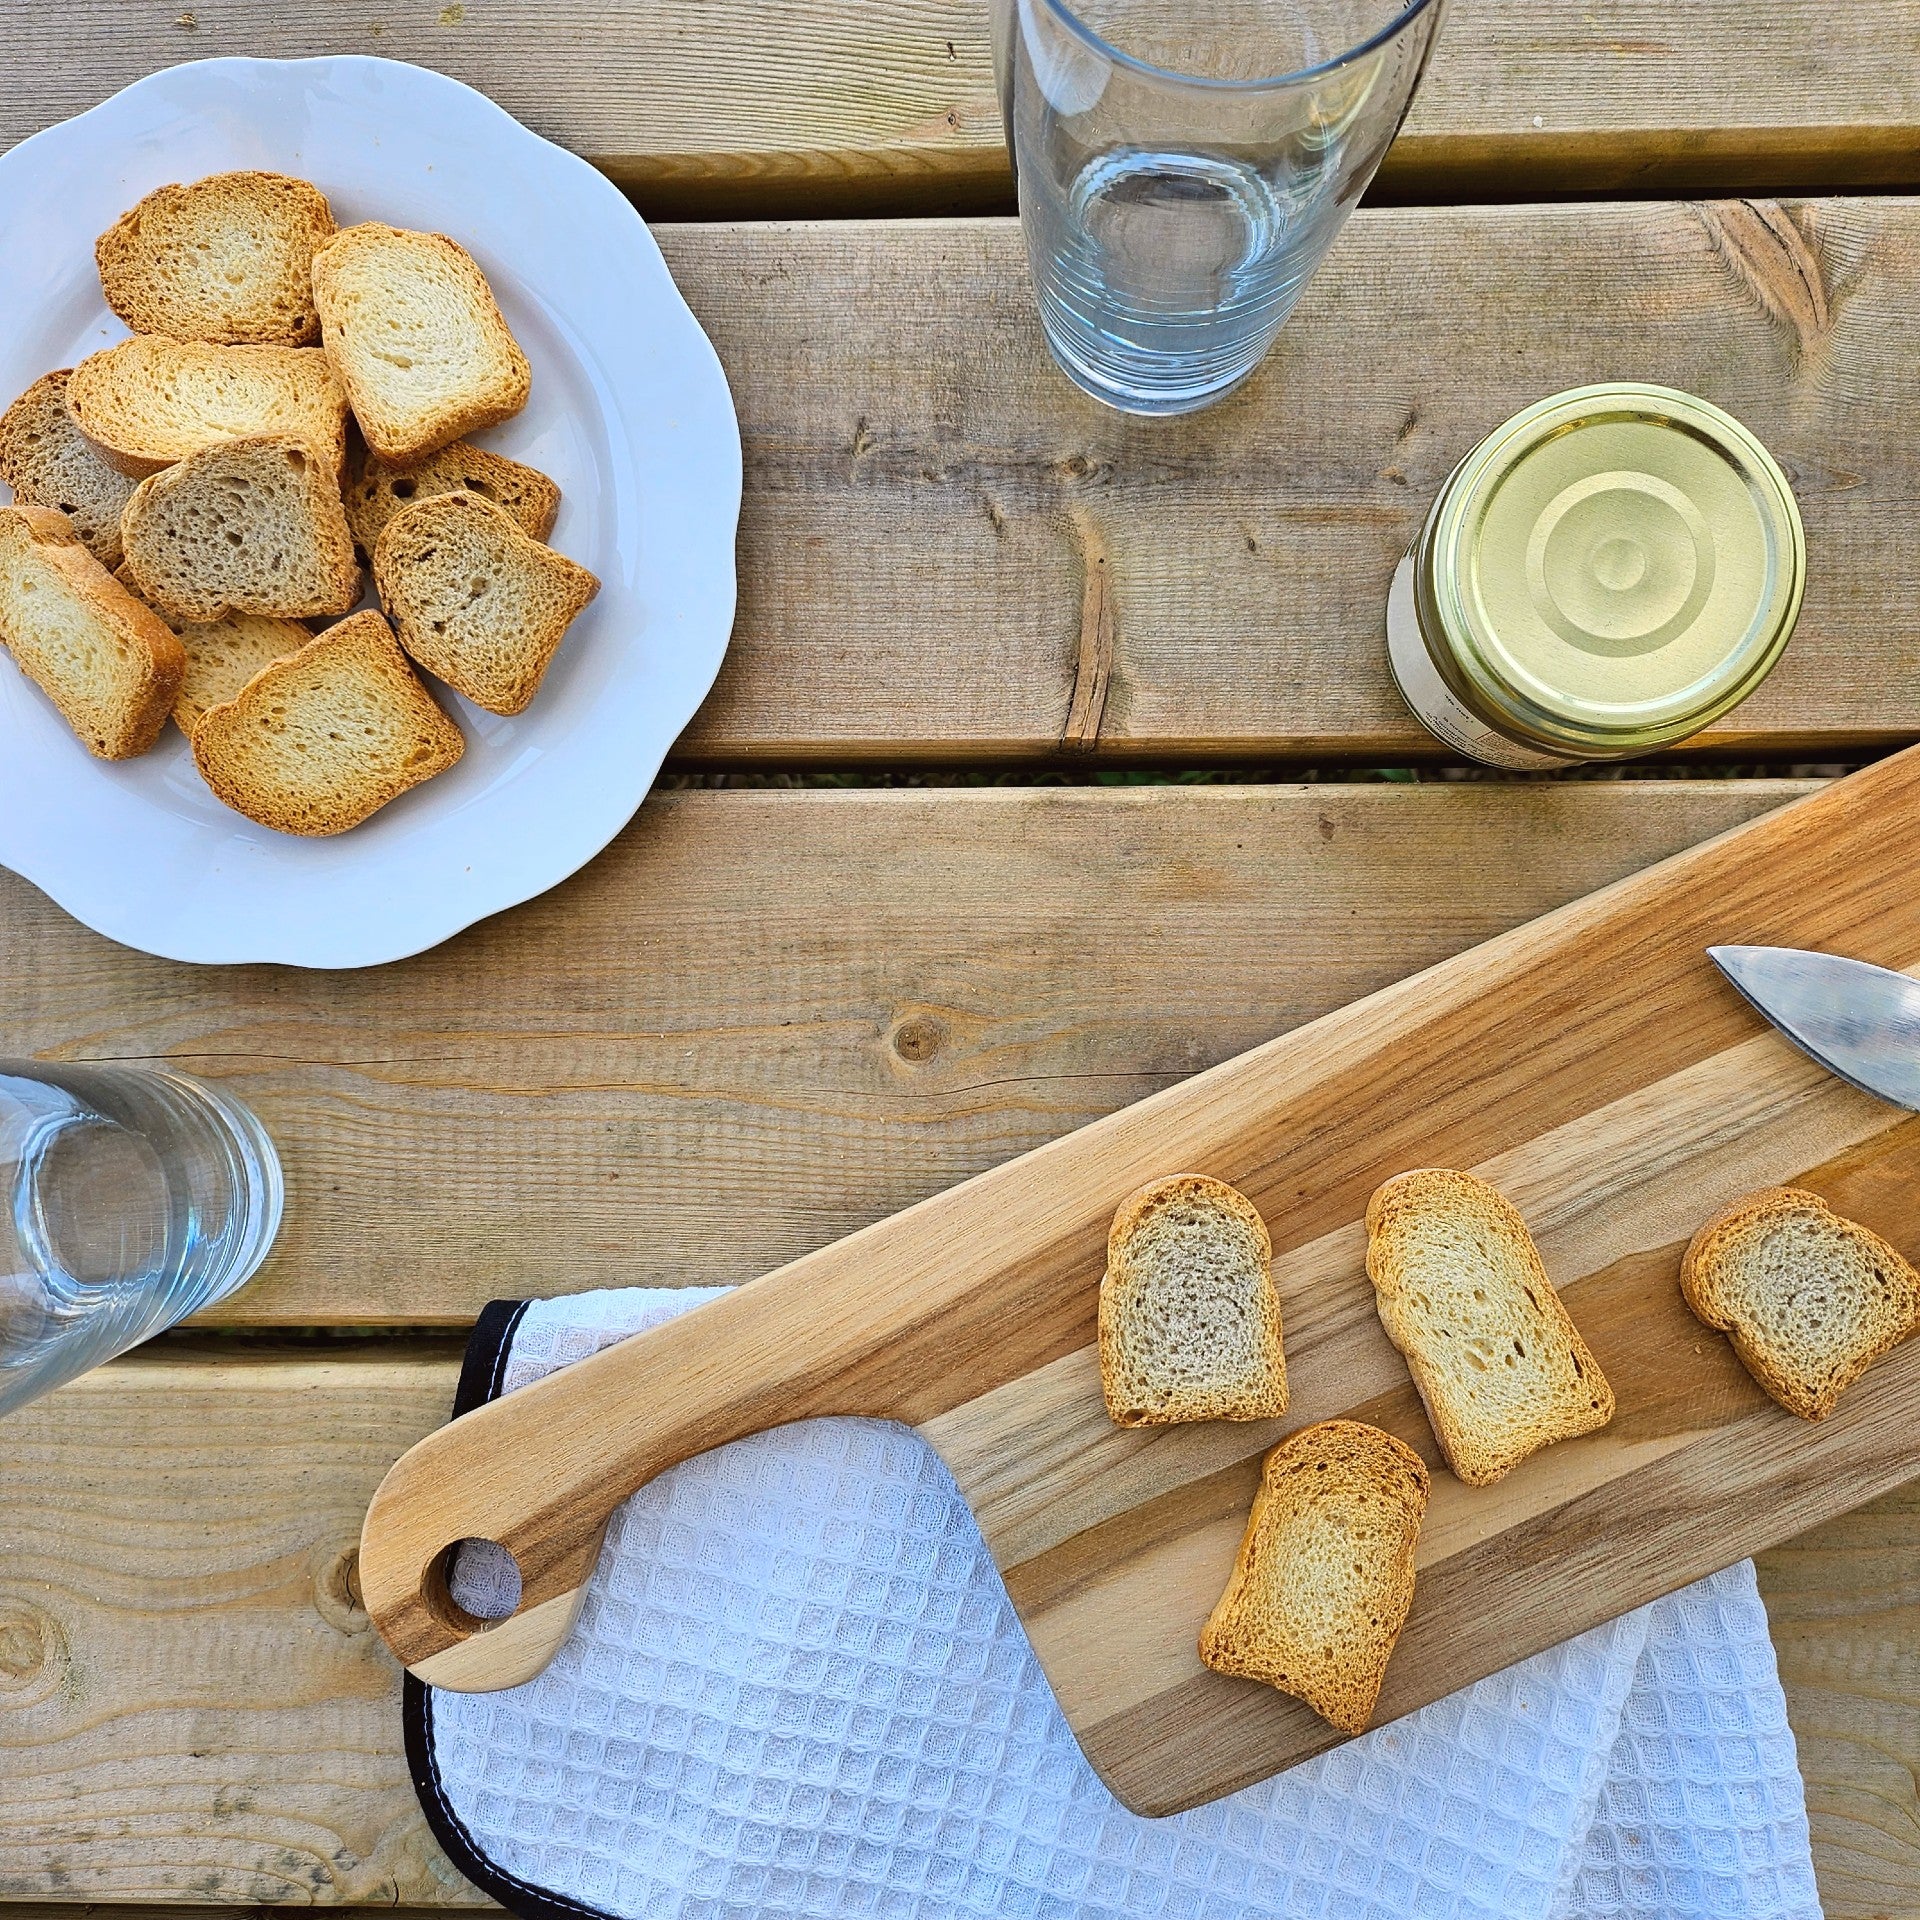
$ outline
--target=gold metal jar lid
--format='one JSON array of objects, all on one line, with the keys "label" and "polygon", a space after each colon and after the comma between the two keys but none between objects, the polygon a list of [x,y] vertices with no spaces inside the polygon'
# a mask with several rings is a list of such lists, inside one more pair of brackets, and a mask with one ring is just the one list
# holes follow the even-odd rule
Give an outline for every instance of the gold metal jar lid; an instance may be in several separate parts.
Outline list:
[{"label": "gold metal jar lid", "polygon": [[1697,397],[1651,385],[1620,383],[1573,389],[1530,406],[1476,447],[1442,489],[1413,555],[1414,610],[1435,666],[1456,695],[1504,734],[1558,757],[1612,757],[1668,745],[1699,730],[1749,695],[1774,665],[1794,630],[1805,581],[1805,532],[1786,476],[1760,442],[1735,418]]}]

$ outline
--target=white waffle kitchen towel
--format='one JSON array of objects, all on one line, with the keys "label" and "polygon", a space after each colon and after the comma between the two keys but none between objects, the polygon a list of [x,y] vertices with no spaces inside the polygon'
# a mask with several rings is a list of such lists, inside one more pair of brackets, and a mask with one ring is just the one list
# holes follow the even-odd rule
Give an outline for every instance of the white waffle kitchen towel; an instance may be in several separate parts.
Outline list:
[{"label": "white waffle kitchen towel", "polygon": [[[1751,1564],[1731,1568],[1261,1784],[1180,1817],[1144,1820],[1116,1803],[1086,1763],[1044,1679],[968,1510],[935,1453],[891,1423],[835,1418],[771,1431],[686,1463],[633,1497],[616,1515],[574,1634],[546,1672],[516,1690],[472,1696],[409,1686],[409,1747],[424,1806],[455,1861],[497,1899],[534,1920],[609,1914],[629,1920],[1136,1920],[1454,1920],[1454,1916],[1770,1920],[1819,1915],[1796,1751]],[[534,1303],[514,1323],[487,1386],[510,1391],[713,1296],[632,1289]],[[469,1549],[455,1572],[454,1592],[475,1613],[503,1612],[502,1557]]]}]

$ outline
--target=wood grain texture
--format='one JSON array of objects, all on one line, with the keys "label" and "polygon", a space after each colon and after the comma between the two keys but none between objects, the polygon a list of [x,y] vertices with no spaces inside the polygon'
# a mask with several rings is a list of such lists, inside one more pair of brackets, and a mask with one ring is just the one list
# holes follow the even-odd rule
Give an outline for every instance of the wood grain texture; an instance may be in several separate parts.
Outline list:
[{"label": "wood grain texture", "polygon": [[716,690],[679,745],[684,762],[722,765],[1036,759],[1062,752],[1114,761],[1349,759],[1390,766],[1441,752],[1399,701],[1384,660],[1384,602],[1391,576],[1446,475],[1484,434],[1542,394],[1604,378],[1648,379],[1705,395],[1744,419],[1784,462],[1804,510],[1812,561],[1803,618],[1783,664],[1756,696],[1698,743],[1729,754],[1832,753],[1907,739],[1920,729],[1920,654],[1906,638],[1920,582],[1910,503],[1920,491],[1920,404],[1908,372],[1920,345],[1920,202],[1581,205],[1363,212],[1338,244],[1263,368],[1237,397],[1186,421],[1132,421],[1077,395],[1046,358],[1014,225],[978,221],[663,229],[667,258],[727,366],[742,420],[746,474],[739,624]]},{"label": "wood grain texture", "polygon": [[415,1801],[401,1750],[398,1673],[359,1609],[352,1561],[362,1507],[392,1455],[447,1416],[457,1367],[452,1355],[394,1352],[376,1359],[277,1359],[252,1363],[148,1353],[99,1372],[8,1418],[0,1548],[0,1896],[94,1900],[193,1899],[208,1903],[446,1904],[479,1900],[434,1844]]},{"label": "wood grain texture", "polygon": [[[317,0],[293,10],[259,0],[119,0],[25,0],[10,11],[12,72],[32,79],[0,101],[0,142],[10,143],[164,64],[213,55],[383,54],[436,67],[482,88],[537,130],[596,161],[653,212],[910,211],[1003,205],[1011,193],[993,88],[986,6],[950,0],[798,0],[771,13],[747,0],[463,0]],[[1899,183],[1920,180],[1920,14],[1912,0],[1870,0],[1840,14],[1797,0],[1758,13],[1734,0],[1608,0],[1547,20],[1521,0],[1460,0],[1446,25],[1429,79],[1382,179],[1387,192],[1426,197],[1512,197],[1550,191],[1741,189]]]},{"label": "wood grain texture", "polygon": [[1829,1522],[1759,1557],[1758,1567],[1803,1772],[1819,1886],[1828,1920],[1909,1920],[1920,1911],[1920,1488],[1912,1486]]},{"label": "wood grain texture", "polygon": [[[1556,1283],[1580,1286],[1581,1327],[1621,1397],[1614,1423],[1515,1473],[1490,1495],[1437,1496],[1421,1546],[1422,1586],[1378,1709],[1386,1720],[1919,1474],[1920,1342],[1889,1357],[1817,1428],[1783,1413],[1706,1341],[1674,1292],[1677,1252],[1700,1219],[1751,1188],[1797,1180],[1853,1196],[1910,1192],[1920,1171],[1920,1123],[1827,1077],[1756,1018],[1705,958],[1716,941],[1828,947],[1895,966],[1920,964],[1920,907],[1901,823],[1920,801],[1918,747],[999,1167],[431,1435],[394,1466],[370,1504],[359,1559],[366,1608],[390,1648],[435,1683],[485,1689],[524,1679],[539,1608],[557,1649],[615,1503],[689,1455],[789,1419],[856,1413],[920,1424],[955,1468],[1067,1718],[1106,1784],[1137,1812],[1169,1814],[1320,1752],[1334,1737],[1299,1701],[1201,1670],[1193,1637],[1225,1578],[1244,1495],[1227,1503],[1214,1449],[1239,1445],[1246,1466],[1280,1432],[1332,1415],[1367,1418],[1431,1446],[1415,1397],[1378,1324],[1353,1229],[1377,1183],[1413,1165],[1464,1166],[1496,1176],[1551,1229]],[[1144,1181],[1185,1168],[1240,1186],[1270,1222],[1293,1394],[1285,1422],[1102,1435],[1055,1393],[1059,1363],[1086,1352],[1112,1208]],[[997,1409],[1032,1386],[1041,1406],[1014,1469],[1046,1511],[1044,1538],[1017,1548],[973,1483],[978,1448],[946,1442],[981,1400]],[[522,1608],[499,1643],[447,1599],[441,1556],[469,1535],[507,1545],[522,1573]],[[1055,1458],[1050,1421],[1077,1436]]]},{"label": "wood grain texture", "polygon": [[1907,641],[1920,575],[1910,504],[1920,493],[1920,402],[1909,373],[1920,344],[1920,202],[1584,205],[1364,212],[1336,247],[1266,365],[1241,394],[1189,421],[1130,421],[1077,394],[1045,355],[1015,225],[977,220],[661,229],[667,259],[722,355],[741,415],[745,461],[738,625],[716,689],[676,750],[684,765],[1353,761],[1386,766],[1441,754],[1395,693],[1384,659],[1384,602],[1391,575],[1446,474],[1484,433],[1540,395],[1601,377],[1649,378],[1703,394],[1745,419],[1784,461],[1803,504],[1812,558],[1805,613],[1783,664],[1755,697],[1702,739],[1722,754],[1834,756],[1920,734],[1920,652]]},{"label": "wood grain texture", "polygon": [[[363,1501],[393,1454],[443,1419],[456,1372],[451,1356],[392,1354],[382,1343],[323,1362],[148,1353],[120,1363],[8,1419],[8,1499],[0,1505],[0,1899],[8,1920],[72,1920],[76,1902],[117,1902],[113,1920],[208,1920],[219,1903],[294,1902],[387,1912],[485,1904],[436,1851],[416,1808],[399,1745],[398,1675],[353,1603],[345,1558]],[[1909,1488],[1763,1555],[1760,1566],[1806,1782],[1820,1890],[1830,1920],[1910,1920],[1920,1913],[1920,1591],[1920,1498]]]},{"label": "wood grain texture", "polygon": [[1805,782],[661,793],[598,861],[557,891],[397,966],[337,975],[276,968],[187,969],[125,951],[85,931],[18,878],[0,873],[0,975],[11,1049],[65,1059],[167,1060],[223,1083],[257,1106],[281,1147],[290,1187],[284,1236],[263,1276],[216,1311],[226,1323],[466,1323],[489,1297],[748,1279],[1169,1083],[1804,792]]}]

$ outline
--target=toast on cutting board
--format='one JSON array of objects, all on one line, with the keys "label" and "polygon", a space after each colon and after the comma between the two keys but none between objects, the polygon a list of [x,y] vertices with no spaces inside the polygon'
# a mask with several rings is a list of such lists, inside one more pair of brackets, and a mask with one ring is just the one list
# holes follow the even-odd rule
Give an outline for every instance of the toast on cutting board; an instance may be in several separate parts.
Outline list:
[{"label": "toast on cutting board", "polygon": [[0,638],[23,672],[46,694],[91,753],[108,760],[130,758],[150,748],[170,713],[184,673],[184,654],[178,639],[153,612],[125,590],[87,549],[66,516],[48,508],[15,506],[0,509]]},{"label": "toast on cutting board", "polygon": [[292,835],[323,836],[346,831],[406,791],[456,764],[464,751],[464,738],[411,668],[381,614],[368,610],[337,623],[293,654],[260,670],[232,700],[208,709],[191,733],[195,761],[211,789],[226,804],[261,824]]},{"label": "toast on cutting board", "polygon": [[142,482],[130,499],[121,522],[126,565],[143,599],[163,617],[182,622],[213,622],[234,611],[294,618],[346,613],[360,595],[360,573],[335,477],[299,438],[264,435],[210,446]]},{"label": "toast on cutting board", "polygon": [[119,566],[122,557],[120,519],[135,482],[105,462],[80,431],[67,406],[66,392],[71,370],[56,370],[41,377],[14,401],[0,421],[0,475],[13,491],[16,503],[55,509],[65,514],[83,543],[109,571]]},{"label": "toast on cutting board", "polygon": [[1334,1727],[1352,1735],[1365,1730],[1414,1594],[1414,1550],[1430,1491],[1429,1473],[1418,1455],[1396,1438],[1361,1422],[1336,1418],[1304,1428],[1270,1451],[1232,1574],[1199,1639],[1200,1658],[1211,1670],[1272,1685],[1301,1699]]},{"label": "toast on cutting board", "polygon": [[346,399],[326,354],[315,348],[213,345],[144,334],[88,357],[71,373],[67,390],[68,406],[80,430],[108,464],[135,478],[145,477],[218,442],[265,434],[301,438],[337,476],[345,454]]},{"label": "toast on cutting board", "polygon": [[306,626],[275,616],[235,612],[213,622],[184,624],[175,629],[186,655],[185,674],[172,711],[176,724],[189,736],[207,710],[235,698],[260,670],[302,649],[314,636]]},{"label": "toast on cutting board", "polygon": [[96,260],[107,303],[134,333],[221,344],[310,346],[320,337],[312,289],[312,257],[335,233],[334,219],[325,196],[310,183],[276,173],[240,170],[158,187],[129,209],[96,243]]},{"label": "toast on cutting board", "polygon": [[1540,1447],[1604,1427],[1615,1411],[1612,1390],[1558,1296],[1521,1215],[1493,1186],[1466,1172],[1435,1169],[1409,1172],[1383,1184],[1368,1202],[1366,1263],[1383,1327],[1408,1365],[1450,1468],[1468,1485],[1489,1486]]},{"label": "toast on cutting board", "polygon": [[599,591],[594,574],[525,534],[504,510],[479,494],[463,490],[413,502],[390,519],[375,545],[374,572],[378,592],[407,653],[421,666],[485,709],[508,716],[520,712],[531,702],[571,622]]},{"label": "toast on cutting board", "polygon": [[345,491],[346,511],[358,546],[370,559],[383,528],[396,513],[415,501],[464,490],[475,492],[502,508],[531,539],[544,542],[552,534],[561,499],[559,486],[537,469],[460,441],[441,449],[410,469],[397,468],[370,453]]},{"label": "toast on cutting board", "polygon": [[313,283],[324,347],[338,372],[367,445],[379,458],[403,469],[463,436],[500,423],[524,407],[530,388],[530,365],[509,329],[480,268],[468,252],[448,237],[367,222],[343,230],[313,258]]},{"label": "toast on cutting board", "polygon": [[1684,1255],[1679,1282],[1688,1305],[1702,1323],[1728,1334],[1736,1353],[1756,1381],[1783,1407],[1809,1421],[1825,1420],[1844,1391],[1877,1359],[1920,1329],[1920,1273],[1898,1252],[1864,1227],[1836,1213],[1817,1195],[1797,1188],[1761,1188],[1735,1202],[1701,1227]]},{"label": "toast on cutting board", "polygon": [[1103,1394],[1109,1416],[1120,1426],[1138,1426],[1216,1419],[1249,1420],[1281,1415],[1288,1399],[1279,1302],[1272,1278],[1270,1237],[1257,1208],[1233,1187],[1206,1176],[1185,1174],[1150,1183],[1121,1203],[1110,1231],[1107,1267],[1099,1291],[1098,1342]]}]

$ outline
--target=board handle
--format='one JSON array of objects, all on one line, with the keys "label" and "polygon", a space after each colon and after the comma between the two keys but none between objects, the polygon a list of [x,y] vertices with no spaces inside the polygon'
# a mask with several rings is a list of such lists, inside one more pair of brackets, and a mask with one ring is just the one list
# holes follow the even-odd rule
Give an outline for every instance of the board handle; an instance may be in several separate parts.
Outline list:
[{"label": "board handle", "polygon": [[[431,1685],[461,1691],[487,1691],[520,1684],[542,1671],[572,1627],[614,1509],[660,1473],[694,1455],[773,1425],[826,1412],[891,1413],[883,1391],[861,1406],[842,1387],[824,1404],[813,1343],[779,1337],[779,1301],[747,1299],[775,1283],[774,1275],[464,1414],[418,1442],[388,1471],[365,1514],[358,1558],[361,1597],[373,1624],[404,1666]],[[522,1580],[519,1606],[503,1620],[481,1620],[460,1607],[447,1582],[452,1553],[462,1541],[493,1540],[511,1554]]]}]

